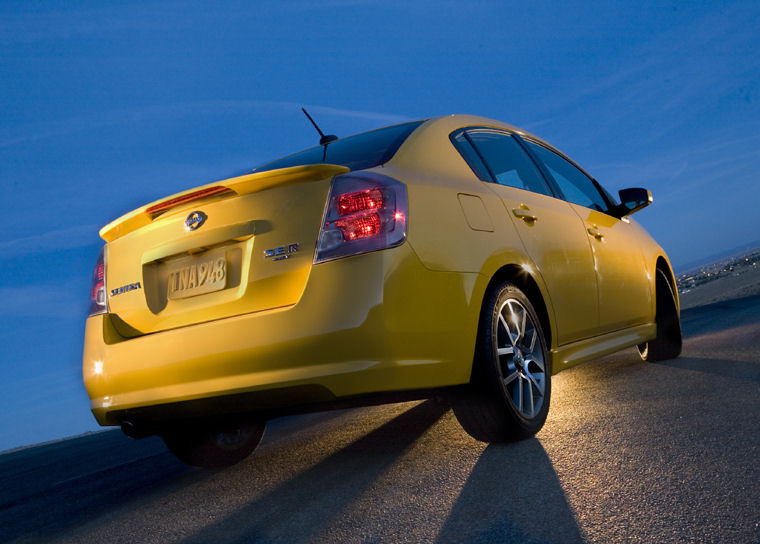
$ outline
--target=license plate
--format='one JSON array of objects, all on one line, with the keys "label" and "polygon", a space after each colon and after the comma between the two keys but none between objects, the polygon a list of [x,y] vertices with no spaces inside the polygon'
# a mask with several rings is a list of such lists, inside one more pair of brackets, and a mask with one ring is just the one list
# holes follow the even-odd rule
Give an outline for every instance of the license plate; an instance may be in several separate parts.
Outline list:
[{"label": "license plate", "polygon": [[225,252],[211,252],[203,255],[184,258],[170,265],[168,280],[167,296],[169,300],[185,298],[222,290],[226,287],[227,279],[227,264]]}]

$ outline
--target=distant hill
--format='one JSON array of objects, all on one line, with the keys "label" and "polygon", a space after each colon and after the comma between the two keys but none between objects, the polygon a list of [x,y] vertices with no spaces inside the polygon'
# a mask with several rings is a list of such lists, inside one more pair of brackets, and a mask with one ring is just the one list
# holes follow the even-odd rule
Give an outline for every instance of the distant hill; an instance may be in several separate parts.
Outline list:
[{"label": "distant hill", "polygon": [[675,266],[675,273],[678,275],[691,271],[705,265],[743,254],[754,249],[760,248],[760,240],[755,240],[755,241],[748,243],[703,258]]}]

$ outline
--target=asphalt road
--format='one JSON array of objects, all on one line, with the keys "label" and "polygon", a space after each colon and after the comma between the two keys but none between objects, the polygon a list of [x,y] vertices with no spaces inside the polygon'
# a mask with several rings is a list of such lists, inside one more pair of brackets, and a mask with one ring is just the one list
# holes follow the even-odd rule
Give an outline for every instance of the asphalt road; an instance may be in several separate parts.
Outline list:
[{"label": "asphalt road", "polygon": [[552,405],[548,421],[536,438],[516,444],[487,446],[466,436],[447,407],[435,400],[285,418],[271,422],[261,446],[247,461],[225,470],[194,470],[173,459],[159,439],[129,440],[116,430],[0,455],[0,542],[290,542],[524,542],[759,543],[760,531],[760,295],[683,311],[683,322],[687,340],[682,358],[663,364],[642,363],[632,349],[565,371],[554,377]]}]

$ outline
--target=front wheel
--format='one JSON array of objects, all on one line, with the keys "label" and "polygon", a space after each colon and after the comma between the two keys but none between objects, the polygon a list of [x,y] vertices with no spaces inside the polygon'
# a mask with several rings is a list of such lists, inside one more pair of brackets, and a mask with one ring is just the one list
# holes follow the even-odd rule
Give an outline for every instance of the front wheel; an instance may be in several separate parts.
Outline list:
[{"label": "front wheel", "polygon": [[679,314],[674,295],[670,283],[663,272],[657,268],[655,286],[656,294],[656,312],[655,319],[657,335],[655,339],[637,346],[640,355],[643,360],[653,362],[676,358],[680,355],[682,347],[682,333]]},{"label": "front wheel", "polygon": [[453,403],[454,413],[465,430],[476,439],[487,442],[507,442],[533,437],[542,427],[549,411],[551,387],[551,366],[543,330],[529,299],[514,284],[504,283],[490,291],[484,303],[481,315],[471,382],[469,386],[458,394]]},{"label": "front wheel", "polygon": [[169,450],[179,459],[189,465],[206,468],[217,468],[231,466],[241,461],[250,455],[259,443],[262,437],[266,426],[266,422],[255,422],[236,426],[213,428],[201,427],[196,429],[186,428],[166,432],[162,437]]}]

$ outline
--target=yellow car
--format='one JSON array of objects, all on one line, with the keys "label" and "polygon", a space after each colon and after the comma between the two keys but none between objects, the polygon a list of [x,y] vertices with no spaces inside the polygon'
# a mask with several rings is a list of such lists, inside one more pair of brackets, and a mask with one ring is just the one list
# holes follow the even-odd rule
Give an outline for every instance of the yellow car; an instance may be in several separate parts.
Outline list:
[{"label": "yellow car", "polygon": [[463,428],[484,442],[528,438],[540,430],[549,410],[552,374],[580,362],[637,344],[644,360],[676,358],[681,348],[679,305],[672,270],[665,252],[629,215],[651,203],[650,192],[639,187],[620,191],[620,203],[559,150],[519,128],[485,118],[455,115],[395,125],[340,139],[324,135],[320,145],[264,165],[249,174],[182,192],[134,210],[99,231],[106,243],[95,268],[84,344],[83,375],[95,418],[102,425],[118,425],[132,438],[159,434],[178,458],[197,466],[224,466],[243,460],[259,443],[267,420],[285,414],[424,398],[447,391]]}]

